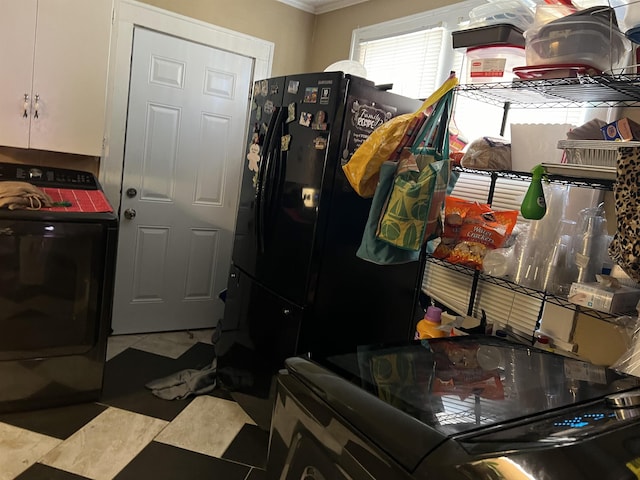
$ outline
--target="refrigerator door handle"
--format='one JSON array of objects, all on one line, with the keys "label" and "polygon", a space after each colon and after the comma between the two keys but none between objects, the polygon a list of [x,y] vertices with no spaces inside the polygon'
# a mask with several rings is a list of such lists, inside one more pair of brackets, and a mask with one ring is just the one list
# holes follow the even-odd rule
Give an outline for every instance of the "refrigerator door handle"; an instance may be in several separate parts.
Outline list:
[{"label": "refrigerator door handle", "polygon": [[267,153],[269,144],[271,140],[273,128],[276,119],[276,115],[272,115],[267,129],[260,160],[258,167],[258,173],[256,186],[254,219],[255,231],[258,249],[261,250],[261,214],[262,207],[261,203],[263,183],[264,173]]},{"label": "refrigerator door handle", "polygon": [[[280,198],[282,194],[283,176],[284,172],[283,167],[283,151],[280,142],[274,140],[273,144],[272,155],[269,162],[268,169],[267,182],[269,185],[269,189],[266,193],[265,198],[265,205],[263,217],[266,219],[263,231],[263,237],[266,249],[266,244],[270,236],[267,230],[271,219],[274,218],[274,214],[277,207],[275,202]],[[275,139],[284,135],[284,125],[281,121],[274,126],[279,130],[273,134]]]},{"label": "refrigerator door handle", "polygon": [[265,140],[265,148],[262,159],[260,163],[256,207],[256,221],[258,248],[259,252],[264,252],[265,248],[265,211],[267,208],[268,189],[270,185],[272,155],[274,150],[274,145],[279,145],[279,142],[276,143],[277,135],[275,131],[280,126],[283,108],[277,107],[272,117],[267,132],[267,137]]}]

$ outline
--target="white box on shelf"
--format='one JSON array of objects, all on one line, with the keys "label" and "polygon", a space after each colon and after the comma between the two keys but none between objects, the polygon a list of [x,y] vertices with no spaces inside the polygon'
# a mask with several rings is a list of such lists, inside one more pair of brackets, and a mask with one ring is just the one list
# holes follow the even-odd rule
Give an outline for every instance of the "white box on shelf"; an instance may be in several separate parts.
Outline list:
[{"label": "white box on shelf", "polygon": [[591,309],[612,314],[620,313],[621,314],[630,312],[634,310],[640,298],[640,289],[626,286],[621,286],[617,288],[612,288],[606,287],[596,282],[592,283],[581,283],[573,282],[567,299],[574,304],[584,306]]}]

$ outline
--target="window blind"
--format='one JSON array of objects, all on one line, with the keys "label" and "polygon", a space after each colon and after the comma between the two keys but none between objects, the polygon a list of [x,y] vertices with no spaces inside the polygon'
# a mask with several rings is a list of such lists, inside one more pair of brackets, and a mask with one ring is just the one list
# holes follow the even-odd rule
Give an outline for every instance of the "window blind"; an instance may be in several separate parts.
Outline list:
[{"label": "window blind", "polygon": [[404,95],[415,98],[420,98],[425,96],[424,92],[432,92],[438,87],[441,76],[441,54],[448,31],[441,27],[436,27],[410,33],[379,39],[360,42],[359,47],[359,62],[364,65],[368,77],[372,79],[378,84],[393,84],[392,92],[400,92]]}]

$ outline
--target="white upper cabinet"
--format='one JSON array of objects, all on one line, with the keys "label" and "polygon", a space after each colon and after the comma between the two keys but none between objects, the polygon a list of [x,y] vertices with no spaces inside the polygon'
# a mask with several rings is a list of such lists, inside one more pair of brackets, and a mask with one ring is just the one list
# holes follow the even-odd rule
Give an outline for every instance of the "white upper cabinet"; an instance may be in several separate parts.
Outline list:
[{"label": "white upper cabinet", "polygon": [[113,0],[0,0],[0,145],[98,156],[102,155],[105,120],[106,97]]}]

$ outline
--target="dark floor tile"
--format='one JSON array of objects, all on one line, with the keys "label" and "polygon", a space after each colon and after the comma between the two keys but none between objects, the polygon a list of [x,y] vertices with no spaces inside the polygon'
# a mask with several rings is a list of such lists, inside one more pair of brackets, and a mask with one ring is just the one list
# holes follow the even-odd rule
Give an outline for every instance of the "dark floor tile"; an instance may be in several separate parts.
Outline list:
[{"label": "dark floor tile", "polygon": [[113,480],[138,480],[142,479],[165,480],[201,480],[206,479],[245,480],[251,467],[193,452],[157,442],[152,442],[117,475]]},{"label": "dark floor tile", "polygon": [[213,345],[200,342],[198,342],[179,357],[176,361],[179,364],[184,366],[180,368],[187,368],[200,369],[211,365],[215,356],[215,349]]},{"label": "dark floor tile", "polygon": [[55,408],[51,408],[21,412],[0,414],[0,422],[13,425],[28,430],[64,440],[88,423],[105,410],[108,407],[95,403],[83,403],[80,404]]},{"label": "dark floor tile", "polygon": [[230,460],[255,467],[265,468],[268,450],[269,437],[269,433],[254,425],[246,424],[237,435],[222,456],[222,458]]},{"label": "dark floor tile", "polygon": [[89,480],[85,477],[81,476],[45,465],[36,463],[29,468],[17,477],[14,480]]},{"label": "dark floor tile", "polygon": [[231,401],[235,401],[234,400],[231,394],[226,390],[222,388],[216,388],[215,390],[209,393],[208,394],[208,395],[227,400]]},{"label": "dark floor tile", "polygon": [[267,480],[267,475],[266,471],[261,469],[255,468],[253,468],[249,474],[249,475],[246,480]]}]

